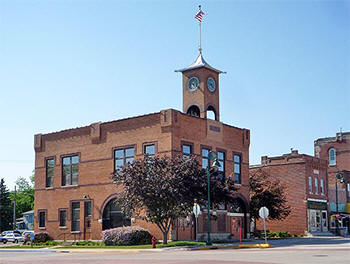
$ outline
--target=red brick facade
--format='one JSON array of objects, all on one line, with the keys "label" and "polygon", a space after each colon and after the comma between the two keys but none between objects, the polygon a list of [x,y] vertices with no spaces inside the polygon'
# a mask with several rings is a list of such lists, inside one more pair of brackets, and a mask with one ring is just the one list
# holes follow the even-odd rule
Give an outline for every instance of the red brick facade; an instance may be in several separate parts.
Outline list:
[{"label": "red brick facade", "polygon": [[[267,229],[272,232],[287,231],[292,234],[303,234],[308,231],[327,231],[326,228],[318,230],[311,230],[308,226],[310,219],[308,209],[317,209],[316,207],[321,205],[325,208],[323,211],[327,212],[327,186],[328,182],[327,177],[327,161],[303,154],[299,154],[294,149],[292,153],[274,157],[263,156],[261,161],[261,165],[255,165],[250,167],[250,172],[253,173],[260,169],[265,170],[272,177],[280,180],[280,181],[286,188],[288,205],[291,207],[291,213],[286,219],[279,221],[267,221]],[[258,230],[263,230],[263,220],[258,220],[256,226]],[[312,185],[309,189],[309,178],[311,178]],[[322,192],[321,181],[323,182],[323,194]],[[317,190],[315,189],[316,181],[318,186]]]},{"label": "red brick facade", "polygon": [[[234,165],[234,155],[239,155],[241,159],[241,182],[237,196],[244,202],[245,210],[244,214],[245,222],[249,223],[248,205],[249,193],[248,183],[250,131],[224,124],[218,121],[190,116],[173,109],[168,109],[157,113],[103,123],[94,123],[89,126],[72,129],[46,134],[37,134],[34,139],[35,155],[35,231],[45,230],[55,239],[101,239],[101,234],[103,223],[103,213],[108,202],[117,196],[122,190],[116,188],[110,177],[115,167],[115,154],[114,150],[122,148],[134,148],[134,158],[142,158],[144,154],[144,146],[154,143],[156,155],[166,155],[170,157],[182,152],[182,144],[192,145],[192,153],[201,160],[202,147],[225,153],[225,176],[231,175]],[[232,234],[233,238],[237,235],[235,223],[237,218],[243,218],[243,214],[231,213],[225,209],[217,211],[217,220],[212,221],[212,233]],[[172,232],[172,239],[194,239],[192,220],[180,219]],[[193,71],[200,79],[202,89],[207,89],[205,85],[207,76],[212,75],[218,80],[218,74],[207,69],[199,68]],[[145,227],[158,238],[162,237],[156,226],[139,219],[131,218],[131,225],[139,225]],[[68,167],[73,176],[78,170],[77,184],[69,184],[63,187],[63,170]],[[217,85],[217,93],[210,98],[202,99],[203,104],[212,102],[212,104],[219,108],[218,89]],[[66,210],[67,220],[65,225],[60,227],[60,212]],[[87,209],[83,206],[87,201],[91,201],[91,216],[85,217]],[[199,218],[199,233],[205,233],[203,222],[204,213]],[[53,176],[53,185],[46,188],[46,180],[48,173]],[[69,158],[72,164],[63,166],[64,157],[74,155],[79,157]],[[48,168],[47,161],[54,161],[53,172]],[[73,216],[75,225],[77,230],[72,231],[72,220]],[[77,165],[73,165],[73,159],[79,160]],[[245,224],[245,231],[249,231],[248,224]],[[184,92],[184,97],[191,96]],[[184,101],[189,102],[187,97]]]}]

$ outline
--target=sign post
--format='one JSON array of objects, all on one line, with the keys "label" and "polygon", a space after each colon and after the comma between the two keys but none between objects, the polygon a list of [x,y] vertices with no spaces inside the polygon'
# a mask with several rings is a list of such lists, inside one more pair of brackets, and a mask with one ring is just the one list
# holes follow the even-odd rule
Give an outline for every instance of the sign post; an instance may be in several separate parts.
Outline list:
[{"label": "sign post", "polygon": [[193,212],[195,216],[196,226],[196,231],[195,229],[196,235],[196,241],[198,241],[198,216],[200,213],[200,207],[195,201],[193,208]]},{"label": "sign post", "polygon": [[269,213],[269,212],[268,208],[264,207],[261,207],[259,210],[259,215],[262,219],[263,217],[264,223],[264,230],[265,238],[265,242],[267,245],[267,240],[266,225],[266,218],[268,217]]}]

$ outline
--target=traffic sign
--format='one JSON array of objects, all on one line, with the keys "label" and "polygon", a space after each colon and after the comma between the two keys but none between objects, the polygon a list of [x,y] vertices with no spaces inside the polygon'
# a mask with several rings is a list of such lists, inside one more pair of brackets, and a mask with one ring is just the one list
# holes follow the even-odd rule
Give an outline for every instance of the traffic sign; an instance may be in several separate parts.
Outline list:
[{"label": "traffic sign", "polygon": [[200,213],[200,207],[196,202],[193,207],[193,212],[196,218],[197,218]]},{"label": "traffic sign", "polygon": [[259,216],[264,219],[266,219],[268,217],[269,213],[269,212],[268,208],[264,207],[261,207],[259,210]]}]

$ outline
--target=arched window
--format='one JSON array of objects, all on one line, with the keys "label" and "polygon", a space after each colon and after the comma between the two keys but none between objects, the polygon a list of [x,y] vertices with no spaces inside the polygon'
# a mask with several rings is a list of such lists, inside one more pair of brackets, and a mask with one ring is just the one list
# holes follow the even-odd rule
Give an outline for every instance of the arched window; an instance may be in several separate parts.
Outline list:
[{"label": "arched window", "polygon": [[192,106],[188,108],[187,113],[188,115],[196,117],[200,117],[200,110],[198,106],[192,105]]},{"label": "arched window", "polygon": [[116,199],[113,199],[109,201],[105,207],[103,212],[102,227],[103,230],[119,227],[124,226],[130,226],[131,224],[130,218],[126,217],[125,215],[118,204],[116,203]]},{"label": "arched window", "polygon": [[214,107],[213,106],[209,106],[207,109],[207,119],[217,120],[216,113],[216,111]]},{"label": "arched window", "polygon": [[336,165],[336,152],[334,148],[331,148],[329,151],[329,165]]}]

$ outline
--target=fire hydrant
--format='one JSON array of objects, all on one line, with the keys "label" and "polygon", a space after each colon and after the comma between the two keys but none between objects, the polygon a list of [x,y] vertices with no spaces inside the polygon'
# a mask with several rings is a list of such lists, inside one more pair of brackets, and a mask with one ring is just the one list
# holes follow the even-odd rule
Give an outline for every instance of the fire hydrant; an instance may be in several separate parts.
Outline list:
[{"label": "fire hydrant", "polygon": [[156,242],[157,240],[153,235],[152,240],[152,248],[156,248]]}]

